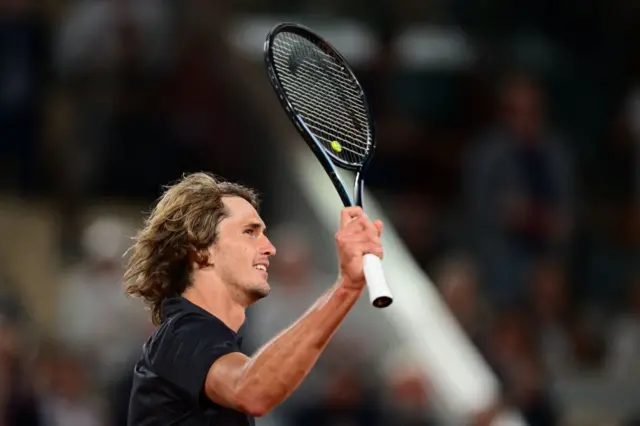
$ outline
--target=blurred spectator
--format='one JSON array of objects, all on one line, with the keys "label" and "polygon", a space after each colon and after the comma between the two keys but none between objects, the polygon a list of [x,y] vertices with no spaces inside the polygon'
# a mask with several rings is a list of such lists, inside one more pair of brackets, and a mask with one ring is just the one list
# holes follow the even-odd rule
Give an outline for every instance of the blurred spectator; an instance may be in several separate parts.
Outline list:
[{"label": "blurred spectator", "polygon": [[559,424],[558,410],[550,396],[548,377],[539,354],[539,348],[536,343],[534,327],[530,319],[523,310],[514,308],[504,311],[498,316],[489,343],[486,355],[503,382],[506,403],[514,406],[522,412],[529,426],[551,426]]},{"label": "blurred spectator", "polygon": [[436,424],[430,417],[430,401],[428,389],[428,382],[422,371],[411,357],[409,349],[403,347],[390,354],[382,368],[382,384],[383,390],[380,396],[384,413],[384,420],[382,424],[391,424],[399,426],[427,426]]},{"label": "blurred spectator", "polygon": [[484,329],[488,319],[487,316],[488,312],[485,308],[485,302],[480,294],[479,273],[475,264],[471,259],[462,257],[453,257],[445,260],[434,276],[434,280],[438,286],[445,302],[462,327],[476,344],[479,344],[485,333]]},{"label": "blurred spectator", "polygon": [[19,328],[17,323],[0,313],[0,426],[43,426],[43,416],[33,380],[35,376],[25,361],[25,355],[29,353],[22,336],[24,331]]},{"label": "blurred spectator", "polygon": [[124,294],[121,283],[123,271],[122,256],[128,245],[134,230],[120,220],[106,217],[97,219],[85,231],[83,236],[85,260],[69,274],[59,293],[57,304],[58,319],[57,330],[57,338],[73,353],[82,354],[93,374],[105,384],[114,379],[130,358],[141,346],[147,336],[149,328],[149,320],[143,306]]},{"label": "blurred spectator", "polygon": [[6,320],[15,323],[25,320],[26,313],[25,313],[23,304],[16,292],[16,284],[11,280],[3,275],[1,268],[0,271],[0,315]]},{"label": "blurred spectator", "polygon": [[40,390],[41,394],[41,409],[43,413],[43,426],[102,426],[104,421],[102,405],[96,397],[82,363],[75,357],[62,350],[56,350],[55,352],[42,354],[39,371],[41,375],[42,386]]},{"label": "blurred spectator", "polygon": [[38,163],[38,151],[43,121],[43,108],[50,76],[48,28],[40,9],[42,5],[34,0],[8,0],[0,3],[0,68],[0,171],[0,185],[5,186],[7,179],[23,191],[36,189],[36,184],[44,182]]},{"label": "blurred spectator", "polygon": [[326,378],[326,385],[323,392],[319,398],[309,400],[294,412],[292,424],[310,426],[373,426],[382,425],[381,412],[376,396],[372,395],[358,369],[353,365],[344,365]]},{"label": "blurred spectator", "polygon": [[[167,151],[162,124],[160,96],[163,82],[171,66],[170,20],[166,2],[160,0],[72,1],[62,22],[56,43],[56,66],[70,109],[67,119],[72,122],[69,126],[72,130],[61,140],[56,141],[55,175],[61,212],[63,255],[73,260],[77,256],[78,246],[75,236],[81,232],[80,214],[83,202],[94,194],[104,192],[114,188],[121,192],[139,194],[141,186],[148,190],[149,179],[164,171],[159,159],[171,155]],[[132,167],[139,167],[141,151],[146,153],[146,161],[159,163],[133,180],[128,173]]]},{"label": "blurred spectator", "polygon": [[[633,117],[628,108],[623,110],[616,116],[611,125],[611,130],[608,134],[601,152],[595,171],[599,175],[593,177],[594,185],[592,189],[593,195],[596,200],[596,207],[607,208],[606,225],[615,227],[624,224],[617,220],[620,214],[626,215],[629,208],[635,208],[640,201],[640,185],[637,167],[640,157],[640,132],[636,137],[633,127]],[[625,230],[613,228],[611,234],[616,237],[625,238]],[[606,180],[598,179],[598,176],[606,176]]]},{"label": "blurred spectator", "polygon": [[570,319],[569,330],[571,339],[574,370],[573,373],[574,377],[580,377],[581,374],[590,374],[600,372],[602,368],[605,354],[605,345],[601,333],[603,328],[601,324],[598,324],[600,317],[597,312],[595,314],[582,305],[578,305],[573,311],[573,314]]},{"label": "blurred spectator", "polygon": [[573,213],[575,193],[574,174],[570,160],[559,139],[546,123],[546,104],[540,87],[527,75],[514,75],[501,82],[500,101],[500,119],[493,130],[484,135],[477,147],[470,153],[466,180],[470,219],[473,230],[474,244],[484,269],[485,286],[491,298],[500,303],[513,303],[525,294],[525,273],[538,255],[552,253],[563,254],[568,247],[574,219]]},{"label": "blurred spectator", "polygon": [[431,262],[442,247],[439,246],[440,240],[437,226],[438,214],[437,205],[426,195],[419,191],[405,190],[399,192],[389,199],[391,203],[390,211],[399,234],[407,245],[412,254],[421,265],[426,265]]},{"label": "blurred spectator", "polygon": [[635,416],[631,416],[627,419],[626,419],[622,422],[622,426],[640,426],[640,415],[633,415]]},{"label": "blurred spectator", "polygon": [[608,347],[609,349],[607,364],[607,371],[610,376],[616,380],[635,378],[640,377],[640,275],[637,275],[629,288],[628,295],[626,299],[626,311],[615,320]]},{"label": "blurred spectator", "polygon": [[[160,0],[109,1],[105,0],[86,1],[78,0],[70,2],[61,28],[58,64],[64,76],[95,73],[99,74],[117,71],[118,65],[129,59],[136,58],[145,69],[152,71],[166,67],[171,56],[170,39],[170,15],[167,2]],[[135,40],[119,38],[127,35],[136,36]],[[134,45],[127,45],[127,41],[133,41]],[[128,51],[135,47],[135,52]]]},{"label": "blurred spectator", "polygon": [[573,356],[568,328],[569,315],[567,279],[564,270],[559,263],[546,259],[535,264],[530,275],[530,295],[529,299],[538,334],[542,357],[546,367],[552,376],[561,376],[573,369]]}]

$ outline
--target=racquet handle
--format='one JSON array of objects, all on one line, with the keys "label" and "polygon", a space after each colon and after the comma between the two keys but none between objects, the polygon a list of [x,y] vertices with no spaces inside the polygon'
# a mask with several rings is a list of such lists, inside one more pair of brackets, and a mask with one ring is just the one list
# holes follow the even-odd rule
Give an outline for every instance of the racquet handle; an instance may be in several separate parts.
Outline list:
[{"label": "racquet handle", "polygon": [[369,293],[370,300],[373,306],[379,308],[384,308],[390,305],[393,301],[393,297],[389,287],[387,284],[382,266],[381,259],[375,255],[370,253],[364,255],[363,262],[363,269]]}]

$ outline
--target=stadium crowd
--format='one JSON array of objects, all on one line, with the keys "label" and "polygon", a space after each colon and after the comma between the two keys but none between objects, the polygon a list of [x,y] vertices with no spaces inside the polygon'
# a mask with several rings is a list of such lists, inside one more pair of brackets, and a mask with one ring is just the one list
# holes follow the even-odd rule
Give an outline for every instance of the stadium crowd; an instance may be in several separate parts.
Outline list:
[{"label": "stadium crowd", "polygon": [[[272,266],[272,295],[253,309],[245,329],[247,350],[254,349],[301,314],[332,277],[314,264],[314,240],[276,215],[273,140],[254,100],[237,96],[238,79],[226,66],[229,23],[244,14],[285,13],[356,18],[375,29],[380,48],[373,60],[357,68],[377,118],[379,146],[368,183],[412,253],[433,279],[456,318],[503,382],[506,401],[520,408],[530,425],[601,424],[598,419],[571,424],[553,384],[565,379],[597,377],[607,383],[640,380],[640,168],[640,65],[638,51],[640,10],[633,1],[564,2],[523,0],[518,2],[451,0],[428,2],[375,0],[374,7],[359,1],[294,2],[283,0],[247,0],[222,4],[192,0],[86,0],[51,2],[8,0],[0,4],[0,268],[0,426],[125,426],[131,366],[152,327],[145,311],[122,293],[122,257],[145,211],[166,184],[188,171],[207,170],[258,188],[263,194],[265,220],[279,230],[272,236],[280,251]],[[438,425],[437,417],[428,415],[432,396],[420,373],[400,349],[382,357],[366,356],[370,348],[366,322],[354,320],[341,332],[304,385],[285,405],[262,421],[277,426]],[[400,67],[393,41],[404,26],[417,23],[460,26],[478,51],[472,66],[459,70],[415,70]],[[40,242],[42,221],[53,230],[43,249]],[[615,424],[636,425],[640,419],[629,412]]]}]

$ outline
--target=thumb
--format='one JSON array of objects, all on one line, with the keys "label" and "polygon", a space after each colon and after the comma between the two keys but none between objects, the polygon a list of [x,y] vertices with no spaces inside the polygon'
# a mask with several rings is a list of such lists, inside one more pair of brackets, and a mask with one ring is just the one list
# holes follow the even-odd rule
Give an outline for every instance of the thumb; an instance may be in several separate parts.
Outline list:
[{"label": "thumb", "polygon": [[383,227],[383,223],[379,220],[375,220],[373,223],[377,231],[378,237],[380,237],[382,233]]}]

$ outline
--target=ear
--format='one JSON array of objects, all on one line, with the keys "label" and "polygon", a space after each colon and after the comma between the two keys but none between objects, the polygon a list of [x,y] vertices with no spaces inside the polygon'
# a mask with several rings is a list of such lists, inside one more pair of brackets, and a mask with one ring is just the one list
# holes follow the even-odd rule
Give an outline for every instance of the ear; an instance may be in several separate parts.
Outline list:
[{"label": "ear", "polygon": [[195,250],[190,251],[189,256],[189,261],[196,264],[199,268],[203,268],[209,266],[213,266],[213,263],[210,262],[210,254],[208,249],[201,249]]}]

